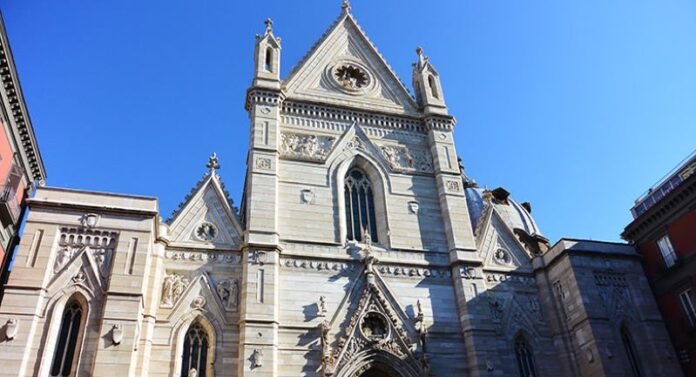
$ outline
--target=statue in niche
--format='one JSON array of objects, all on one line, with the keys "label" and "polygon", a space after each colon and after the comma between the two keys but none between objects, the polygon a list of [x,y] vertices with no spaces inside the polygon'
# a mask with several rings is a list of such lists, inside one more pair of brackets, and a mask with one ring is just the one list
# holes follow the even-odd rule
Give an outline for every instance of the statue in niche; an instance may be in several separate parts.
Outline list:
[{"label": "statue in niche", "polygon": [[185,289],[189,284],[189,279],[177,274],[170,274],[165,277],[163,283],[161,301],[161,306],[172,306],[177,299],[182,295]]},{"label": "statue in niche", "polygon": [[489,297],[488,301],[489,305],[489,308],[494,321],[499,323],[502,319],[503,313],[503,305],[500,300],[497,299],[493,297]]},{"label": "statue in niche", "polygon": [[235,278],[231,280],[227,279],[218,282],[216,288],[218,294],[223,305],[227,309],[233,309],[237,307],[238,303],[238,282]]}]

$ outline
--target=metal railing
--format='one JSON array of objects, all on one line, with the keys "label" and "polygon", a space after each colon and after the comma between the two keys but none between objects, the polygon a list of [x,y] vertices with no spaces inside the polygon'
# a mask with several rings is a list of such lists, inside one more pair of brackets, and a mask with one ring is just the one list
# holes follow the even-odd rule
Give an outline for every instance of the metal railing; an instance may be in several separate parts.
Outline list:
[{"label": "metal railing", "polygon": [[12,223],[16,223],[20,215],[21,207],[16,197],[16,191],[17,187],[6,185],[0,185],[0,216],[12,222]]},{"label": "metal railing", "polygon": [[636,218],[645,212],[682,183],[687,177],[682,176],[682,171],[693,163],[696,163],[696,150],[694,150],[685,158],[665,175],[655,184],[645,192],[635,201],[635,205],[631,208],[631,212],[634,218]]}]

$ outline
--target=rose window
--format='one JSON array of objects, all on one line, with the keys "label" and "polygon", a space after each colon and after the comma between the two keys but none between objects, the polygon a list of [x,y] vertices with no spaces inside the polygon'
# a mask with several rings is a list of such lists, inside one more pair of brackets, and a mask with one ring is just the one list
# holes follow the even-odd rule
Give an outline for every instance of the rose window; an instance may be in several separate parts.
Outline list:
[{"label": "rose window", "polygon": [[362,69],[354,65],[346,64],[347,65],[342,65],[335,69],[334,75],[336,80],[343,88],[350,89],[354,90],[364,88],[369,83],[369,78],[366,72]]}]

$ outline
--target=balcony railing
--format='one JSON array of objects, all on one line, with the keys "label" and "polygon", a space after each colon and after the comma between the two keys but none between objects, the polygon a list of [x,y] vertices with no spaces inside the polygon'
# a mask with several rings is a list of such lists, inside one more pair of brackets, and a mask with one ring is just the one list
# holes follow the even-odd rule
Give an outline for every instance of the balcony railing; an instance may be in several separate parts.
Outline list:
[{"label": "balcony railing", "polygon": [[0,221],[2,221],[3,225],[16,224],[19,219],[21,208],[20,204],[16,196],[16,188],[8,185],[0,185]]}]

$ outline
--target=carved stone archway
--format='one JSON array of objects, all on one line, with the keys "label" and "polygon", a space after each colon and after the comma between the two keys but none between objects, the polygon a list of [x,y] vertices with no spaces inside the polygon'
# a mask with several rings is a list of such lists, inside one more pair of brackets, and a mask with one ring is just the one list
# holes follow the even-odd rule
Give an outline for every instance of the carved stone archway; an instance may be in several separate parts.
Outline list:
[{"label": "carved stone archway", "polygon": [[341,370],[336,373],[336,377],[423,377],[422,371],[417,366],[407,362],[407,360],[402,360],[387,352],[371,350],[359,353],[346,365]]}]

